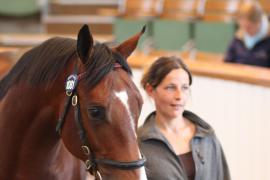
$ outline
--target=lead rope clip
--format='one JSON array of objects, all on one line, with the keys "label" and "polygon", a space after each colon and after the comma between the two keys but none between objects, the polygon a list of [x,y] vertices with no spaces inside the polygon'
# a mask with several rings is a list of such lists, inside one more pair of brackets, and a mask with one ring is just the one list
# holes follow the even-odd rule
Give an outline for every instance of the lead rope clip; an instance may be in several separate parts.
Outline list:
[{"label": "lead rope clip", "polygon": [[94,172],[95,176],[95,180],[102,180],[102,178],[100,173],[97,169],[95,173]]}]

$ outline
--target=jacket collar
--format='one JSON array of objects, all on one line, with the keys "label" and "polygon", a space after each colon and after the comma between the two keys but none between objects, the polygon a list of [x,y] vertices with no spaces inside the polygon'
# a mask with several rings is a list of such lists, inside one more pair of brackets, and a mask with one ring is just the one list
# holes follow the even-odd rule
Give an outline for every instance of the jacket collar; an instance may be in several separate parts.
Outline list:
[{"label": "jacket collar", "polygon": [[[142,141],[150,139],[156,139],[167,142],[166,138],[164,137],[156,125],[155,121],[156,113],[155,111],[154,111],[147,117],[143,125],[143,126],[140,127],[138,133]],[[199,117],[193,113],[189,111],[184,111],[183,116],[193,122],[196,126],[196,132],[195,137],[202,138],[214,133],[214,131],[211,126],[204,121]]]}]

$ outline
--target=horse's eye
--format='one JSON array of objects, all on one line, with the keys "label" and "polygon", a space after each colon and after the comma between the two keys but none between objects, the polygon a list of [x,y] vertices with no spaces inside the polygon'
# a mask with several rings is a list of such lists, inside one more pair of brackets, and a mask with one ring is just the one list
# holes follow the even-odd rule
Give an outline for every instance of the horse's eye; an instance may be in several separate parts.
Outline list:
[{"label": "horse's eye", "polygon": [[90,118],[99,119],[97,120],[101,119],[99,120],[105,119],[105,108],[100,106],[93,106],[88,109],[88,114]]}]

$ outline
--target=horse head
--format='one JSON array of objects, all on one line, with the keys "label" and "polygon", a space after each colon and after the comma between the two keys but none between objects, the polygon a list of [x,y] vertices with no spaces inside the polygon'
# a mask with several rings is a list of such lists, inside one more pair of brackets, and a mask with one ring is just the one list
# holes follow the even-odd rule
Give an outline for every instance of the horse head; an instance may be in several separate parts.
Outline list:
[{"label": "horse head", "polygon": [[77,48],[75,57],[72,66],[67,74],[65,87],[66,93],[61,96],[61,108],[59,108],[60,117],[57,126],[57,130],[68,150],[75,156],[84,161],[89,172],[94,175],[97,179],[115,179],[119,180],[124,179],[146,179],[144,164],[145,160],[140,151],[138,146],[136,133],[137,129],[137,124],[142,105],[142,98],[137,88],[132,80],[131,70],[127,63],[127,59],[136,47],[139,40],[145,29],[114,48],[110,48],[104,44],[95,44],[91,33],[87,25],[84,25],[79,32],[77,42]]}]

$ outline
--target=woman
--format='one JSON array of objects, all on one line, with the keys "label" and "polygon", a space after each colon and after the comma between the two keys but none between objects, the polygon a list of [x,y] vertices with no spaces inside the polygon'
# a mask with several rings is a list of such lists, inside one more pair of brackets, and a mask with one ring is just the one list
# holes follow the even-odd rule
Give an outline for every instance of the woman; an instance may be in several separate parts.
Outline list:
[{"label": "woman", "polygon": [[193,113],[185,110],[185,106],[190,96],[190,86],[192,83],[192,76],[186,65],[178,57],[161,57],[152,64],[141,80],[141,84],[149,96],[154,100],[156,111],[151,113],[146,119],[143,125],[138,131],[141,149],[147,160],[146,165],[147,176],[149,180],[226,180],[230,179],[227,163],[221,146],[211,126],[204,121],[199,117]]},{"label": "woman", "polygon": [[270,67],[270,33],[269,22],[267,16],[263,11],[258,1],[245,1],[241,6],[238,13],[237,17],[239,28],[227,51],[227,53],[225,57],[225,61],[228,62],[246,64],[265,67]]}]

